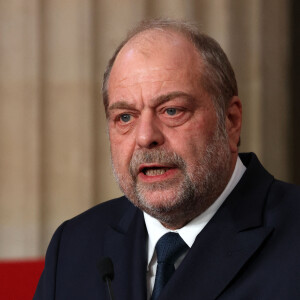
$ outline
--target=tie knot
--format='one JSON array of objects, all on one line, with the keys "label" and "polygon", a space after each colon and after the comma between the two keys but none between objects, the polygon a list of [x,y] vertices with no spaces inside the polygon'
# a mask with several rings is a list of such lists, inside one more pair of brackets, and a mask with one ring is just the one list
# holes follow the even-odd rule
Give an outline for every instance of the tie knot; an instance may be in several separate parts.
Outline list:
[{"label": "tie knot", "polygon": [[155,249],[156,249],[157,259],[158,263],[163,263],[174,264],[181,254],[183,254],[188,248],[187,244],[185,243],[178,233],[170,232],[161,237],[157,243]]}]

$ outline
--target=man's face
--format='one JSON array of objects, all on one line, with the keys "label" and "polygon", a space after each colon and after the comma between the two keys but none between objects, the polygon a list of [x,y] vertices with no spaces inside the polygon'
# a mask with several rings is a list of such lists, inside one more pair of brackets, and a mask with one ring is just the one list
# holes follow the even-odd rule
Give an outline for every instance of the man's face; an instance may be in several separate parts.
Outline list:
[{"label": "man's face", "polygon": [[179,34],[171,32],[149,31],[137,36],[127,43],[118,55],[111,72],[108,90],[109,99],[108,114],[108,123],[112,160],[115,174],[122,190],[133,203],[162,222],[166,227],[179,228],[201,213],[213,202],[226,186],[232,171],[232,163],[229,144],[226,135],[218,129],[218,121],[214,105],[211,98],[203,89],[199,72],[202,68],[202,62],[192,44]]}]

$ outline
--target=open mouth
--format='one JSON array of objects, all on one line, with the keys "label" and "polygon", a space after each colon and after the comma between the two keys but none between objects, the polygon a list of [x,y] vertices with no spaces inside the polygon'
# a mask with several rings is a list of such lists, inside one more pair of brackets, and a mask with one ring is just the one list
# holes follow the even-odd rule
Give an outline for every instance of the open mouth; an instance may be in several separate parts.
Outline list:
[{"label": "open mouth", "polygon": [[164,167],[146,167],[141,170],[141,171],[144,175],[149,176],[155,176],[162,175],[167,172],[167,171],[171,169],[172,168]]}]

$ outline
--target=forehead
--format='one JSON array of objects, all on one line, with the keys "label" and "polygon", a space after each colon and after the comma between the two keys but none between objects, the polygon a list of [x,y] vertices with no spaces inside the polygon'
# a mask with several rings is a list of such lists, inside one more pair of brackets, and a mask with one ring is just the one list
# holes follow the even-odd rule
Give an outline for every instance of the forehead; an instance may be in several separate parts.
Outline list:
[{"label": "forehead", "polygon": [[142,80],[147,75],[145,71],[150,71],[151,75],[154,75],[160,71],[185,70],[189,67],[189,72],[199,72],[200,56],[194,46],[183,34],[168,30],[153,29],[141,33],[132,38],[120,51],[116,59],[112,68],[109,80],[109,85],[113,82],[117,81],[120,82],[129,77],[138,78],[135,75],[140,75],[138,79]]},{"label": "forehead", "polygon": [[145,99],[156,97],[160,94],[172,92],[175,90],[193,94],[199,89],[200,72],[203,68],[201,58],[194,46],[183,34],[170,31],[151,30],[141,33],[133,38],[123,47],[118,55],[112,68],[108,84],[109,105],[116,101],[118,101],[130,98],[133,102],[141,97]]},{"label": "forehead", "polygon": [[126,56],[127,51],[131,50],[135,50],[146,58],[153,58],[159,55],[165,55],[165,54],[174,56],[187,55],[187,53],[196,54],[196,49],[190,40],[182,33],[169,29],[160,29],[158,28],[144,31],[138,34],[129,40],[124,46],[119,53],[118,57]]}]

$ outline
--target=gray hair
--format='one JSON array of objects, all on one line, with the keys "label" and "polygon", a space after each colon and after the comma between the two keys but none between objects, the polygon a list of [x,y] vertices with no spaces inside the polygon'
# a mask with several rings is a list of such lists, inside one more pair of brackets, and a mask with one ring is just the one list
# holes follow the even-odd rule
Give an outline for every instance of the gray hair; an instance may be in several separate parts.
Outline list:
[{"label": "gray hair", "polygon": [[161,30],[169,30],[181,33],[190,41],[192,42],[203,61],[204,68],[200,70],[201,74],[201,83],[206,92],[212,97],[218,118],[220,128],[224,128],[225,116],[225,111],[231,98],[238,95],[238,90],[235,75],[231,65],[225,53],[217,42],[212,38],[200,32],[196,26],[190,23],[185,21],[165,19],[152,19],[150,20],[142,21],[132,30],[128,34],[126,38],[117,48],[108,63],[103,79],[102,93],[105,110],[107,112],[109,102],[108,87],[108,83],[111,70],[118,54],[125,44],[131,39],[137,35],[145,31],[158,29]]}]

